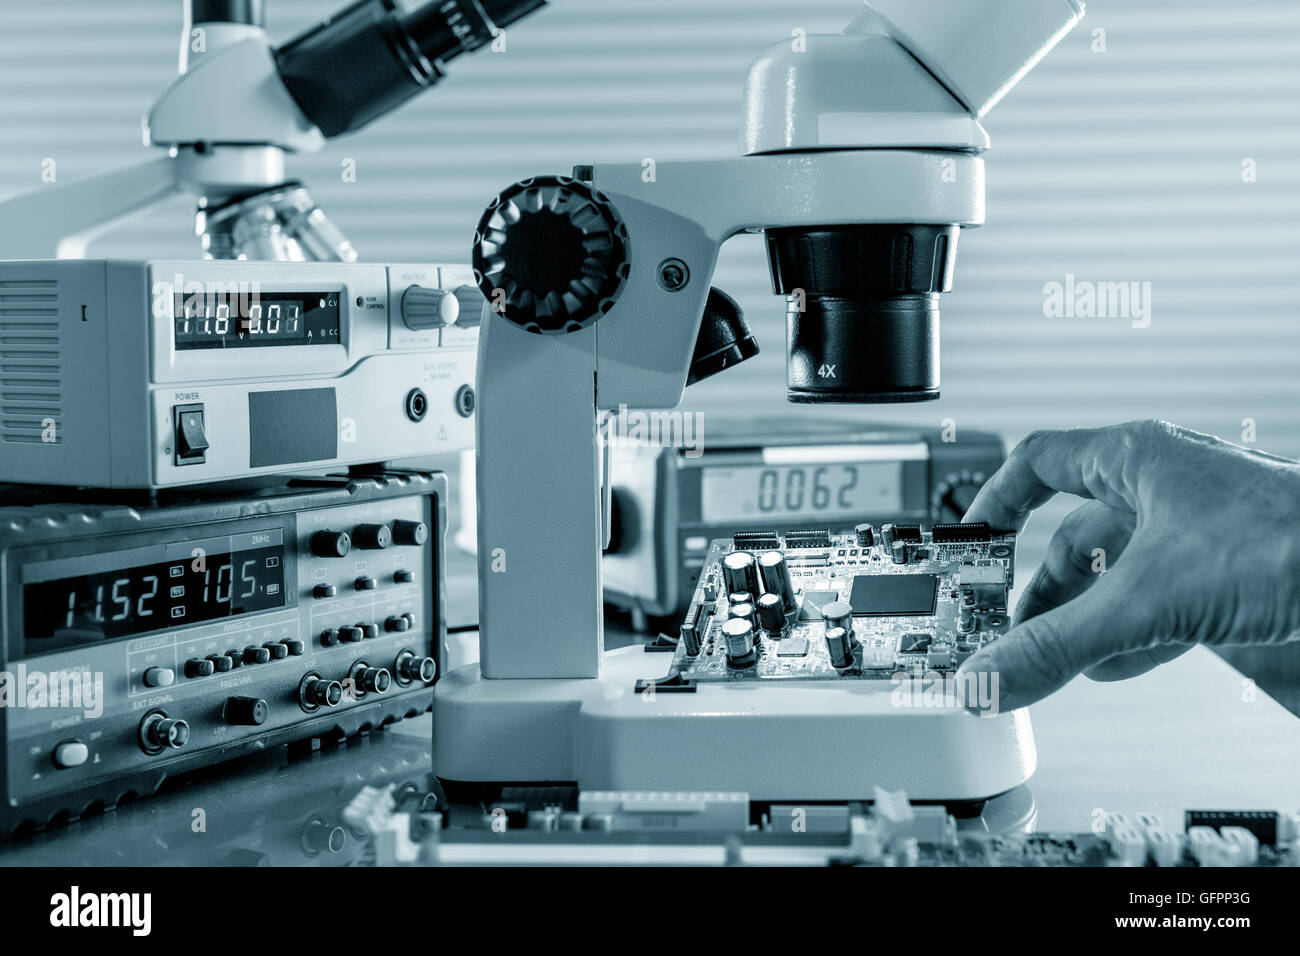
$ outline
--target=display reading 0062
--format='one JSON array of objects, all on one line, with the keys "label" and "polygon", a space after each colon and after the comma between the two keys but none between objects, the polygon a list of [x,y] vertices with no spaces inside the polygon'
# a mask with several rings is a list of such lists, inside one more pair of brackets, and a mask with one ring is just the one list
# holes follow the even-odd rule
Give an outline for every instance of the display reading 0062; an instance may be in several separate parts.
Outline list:
[{"label": "display reading 0062", "polygon": [[339,344],[341,326],[340,291],[307,293],[259,292],[250,294],[236,293],[213,295],[199,292],[174,294],[175,345],[178,350],[238,348],[270,346]]},{"label": "display reading 0062", "polygon": [[901,466],[898,462],[720,467],[704,470],[701,481],[701,510],[704,521],[731,522],[766,518],[786,520],[879,514],[900,511],[903,503]]}]

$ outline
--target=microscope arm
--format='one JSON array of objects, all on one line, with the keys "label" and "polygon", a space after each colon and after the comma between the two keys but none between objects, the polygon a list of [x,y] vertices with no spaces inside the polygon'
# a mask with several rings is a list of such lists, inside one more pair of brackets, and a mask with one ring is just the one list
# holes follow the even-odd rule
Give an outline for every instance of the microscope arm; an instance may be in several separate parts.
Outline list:
[{"label": "microscope arm", "polygon": [[172,158],[159,159],[63,185],[54,185],[20,195],[0,204],[0,259],[77,258],[84,256],[86,244],[96,235],[129,216],[143,211],[181,192]]},{"label": "microscope arm", "polygon": [[[896,152],[881,150],[757,156],[658,164],[655,182],[644,182],[640,163],[594,166],[593,183],[617,209],[629,231],[631,262],[626,286],[611,309],[589,327],[564,334],[535,335],[486,308],[478,357],[477,466],[481,668],[485,677],[597,677],[603,638],[600,555],[607,531],[603,523],[601,413],[620,407],[674,408],[682,397],[720,246],[730,235],[768,225],[890,221],[977,224],[983,221],[983,160],[971,153],[955,156],[960,175],[951,183],[939,174],[951,154],[926,151]],[[659,281],[660,265],[670,258],[685,263],[690,275],[684,288],[671,293]]]}]

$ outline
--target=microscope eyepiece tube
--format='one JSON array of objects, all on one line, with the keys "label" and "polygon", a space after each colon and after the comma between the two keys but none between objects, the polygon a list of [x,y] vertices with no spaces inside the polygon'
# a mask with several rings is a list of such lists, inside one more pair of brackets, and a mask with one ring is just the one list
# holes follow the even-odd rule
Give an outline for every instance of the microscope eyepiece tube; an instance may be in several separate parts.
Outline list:
[{"label": "microscope eyepiece tube", "polygon": [[432,0],[406,13],[392,0],[359,0],[284,44],[274,52],[282,81],[301,110],[328,138],[355,131],[395,108],[441,79],[446,61],[491,41],[500,24],[509,24],[544,5],[545,0]]},{"label": "microscope eyepiece tube", "polygon": [[186,22],[190,24],[213,23],[235,23],[261,27],[265,27],[265,0],[186,0],[188,17]]}]

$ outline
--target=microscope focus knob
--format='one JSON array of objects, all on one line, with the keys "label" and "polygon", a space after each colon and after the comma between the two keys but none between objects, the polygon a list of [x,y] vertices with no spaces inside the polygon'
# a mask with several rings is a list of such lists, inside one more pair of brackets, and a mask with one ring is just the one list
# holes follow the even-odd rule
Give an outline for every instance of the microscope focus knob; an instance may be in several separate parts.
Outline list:
[{"label": "microscope focus knob", "polygon": [[551,176],[525,180],[508,187],[489,205],[477,227],[472,256],[476,283],[493,309],[505,319],[536,334],[563,334],[587,328],[612,307],[624,288],[629,271],[627,228],[610,201],[589,184],[572,178]]},{"label": "microscope focus knob", "polygon": [[759,351],[758,345],[745,320],[740,306],[734,299],[716,288],[710,288],[688,375],[688,386],[726,370],[757,355]]},{"label": "microscope focus knob", "polygon": [[413,284],[404,291],[400,304],[402,321],[412,331],[424,331],[435,330],[455,324],[459,315],[459,301],[453,293],[444,290],[428,288]]}]

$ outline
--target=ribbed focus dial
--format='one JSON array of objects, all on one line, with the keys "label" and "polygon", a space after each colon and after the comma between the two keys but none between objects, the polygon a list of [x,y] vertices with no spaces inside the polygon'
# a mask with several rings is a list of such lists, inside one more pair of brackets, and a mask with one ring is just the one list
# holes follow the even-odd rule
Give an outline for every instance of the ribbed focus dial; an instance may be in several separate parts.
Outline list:
[{"label": "ribbed focus dial", "polygon": [[621,292],[629,272],[627,229],[613,205],[590,185],[568,177],[541,177],[518,182],[500,194],[484,213],[477,230],[472,257],[476,281],[493,308],[510,322],[538,334],[562,334],[586,328],[611,308]]}]

